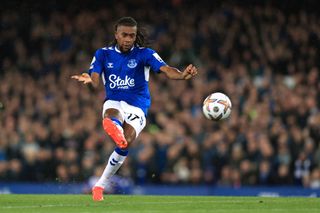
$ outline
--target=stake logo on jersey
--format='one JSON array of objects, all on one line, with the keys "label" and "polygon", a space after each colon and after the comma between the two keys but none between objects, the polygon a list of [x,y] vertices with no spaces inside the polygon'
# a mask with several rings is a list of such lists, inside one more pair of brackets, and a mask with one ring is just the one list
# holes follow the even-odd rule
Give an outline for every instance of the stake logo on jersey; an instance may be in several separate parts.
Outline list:
[{"label": "stake logo on jersey", "polygon": [[124,79],[123,79],[119,76],[113,74],[109,76],[109,80],[111,83],[109,85],[110,88],[113,89],[115,88],[120,89],[128,89],[130,87],[134,87],[135,85],[135,80],[126,75]]},{"label": "stake logo on jersey", "polygon": [[160,67],[167,65],[156,52],[150,48],[134,47],[127,53],[122,53],[115,45],[110,47],[105,47],[97,50],[93,59],[89,71],[89,75],[93,72],[100,74],[105,87],[107,100],[124,101],[131,105],[141,108],[146,114],[151,103],[148,83],[149,79],[149,73],[150,69],[158,73],[160,72]]}]

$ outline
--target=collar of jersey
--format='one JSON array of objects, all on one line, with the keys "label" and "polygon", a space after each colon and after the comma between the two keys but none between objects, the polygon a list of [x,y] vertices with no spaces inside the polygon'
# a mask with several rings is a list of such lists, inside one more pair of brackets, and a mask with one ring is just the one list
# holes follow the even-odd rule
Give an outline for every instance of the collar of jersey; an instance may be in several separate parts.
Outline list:
[{"label": "collar of jersey", "polygon": [[[117,48],[117,45],[115,45],[115,51],[119,53],[123,53]],[[130,53],[134,48],[135,46],[133,44],[133,46],[130,50]]]}]

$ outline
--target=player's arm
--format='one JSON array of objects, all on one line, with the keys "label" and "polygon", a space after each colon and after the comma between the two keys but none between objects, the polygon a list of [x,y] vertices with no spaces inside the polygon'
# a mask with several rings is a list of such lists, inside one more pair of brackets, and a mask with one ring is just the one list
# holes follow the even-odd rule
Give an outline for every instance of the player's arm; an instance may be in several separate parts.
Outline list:
[{"label": "player's arm", "polygon": [[196,75],[197,75],[197,69],[194,65],[190,64],[182,71],[179,70],[179,69],[166,65],[160,67],[160,71],[164,72],[168,78],[178,80],[187,80],[191,78]]},{"label": "player's arm", "polygon": [[88,84],[90,87],[90,84],[93,88],[97,88],[99,85],[100,77],[98,73],[94,72],[93,73],[92,71],[91,76],[87,73],[83,73],[79,75],[73,75],[71,78],[75,79],[81,82],[83,82],[83,84]]},{"label": "player's arm", "polygon": [[100,79],[100,76],[103,70],[103,66],[104,67],[102,62],[104,53],[103,55],[102,49],[98,49],[95,54],[95,55],[92,60],[88,73],[86,72],[79,75],[73,75],[71,78],[75,79],[81,82],[83,82],[83,84],[87,84],[89,87],[90,88],[98,88]]}]

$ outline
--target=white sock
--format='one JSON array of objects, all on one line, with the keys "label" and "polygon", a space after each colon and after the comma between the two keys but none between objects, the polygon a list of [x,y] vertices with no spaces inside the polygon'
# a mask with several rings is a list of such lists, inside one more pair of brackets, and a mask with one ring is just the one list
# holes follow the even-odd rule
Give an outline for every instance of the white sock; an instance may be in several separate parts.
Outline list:
[{"label": "white sock", "polygon": [[111,119],[113,122],[122,133],[124,132],[121,121],[120,120],[115,118],[111,118]]},{"label": "white sock", "polygon": [[123,163],[127,156],[128,151],[124,151],[119,149],[120,148],[116,148],[113,152],[109,158],[108,163],[104,170],[102,175],[98,181],[95,185],[103,188],[107,185],[110,178],[116,173]]},{"label": "white sock", "polygon": [[118,129],[123,133],[124,133],[123,127],[120,125],[116,123],[115,123]]}]

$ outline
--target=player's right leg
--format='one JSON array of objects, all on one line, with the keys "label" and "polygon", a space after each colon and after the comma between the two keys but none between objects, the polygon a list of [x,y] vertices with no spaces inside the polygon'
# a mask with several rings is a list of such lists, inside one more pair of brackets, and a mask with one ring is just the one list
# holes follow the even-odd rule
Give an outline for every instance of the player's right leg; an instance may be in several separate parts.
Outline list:
[{"label": "player's right leg", "polygon": [[105,131],[119,148],[124,149],[126,149],[128,145],[128,143],[125,138],[123,133],[117,124],[114,123],[114,119],[111,119],[107,117],[103,119],[103,127]]},{"label": "player's right leg", "polygon": [[103,127],[105,131],[119,148],[123,149],[127,149],[128,143],[125,138],[123,132],[122,124],[124,119],[123,118],[123,113],[121,113],[121,108],[118,101],[107,101],[104,103],[103,110]]}]

